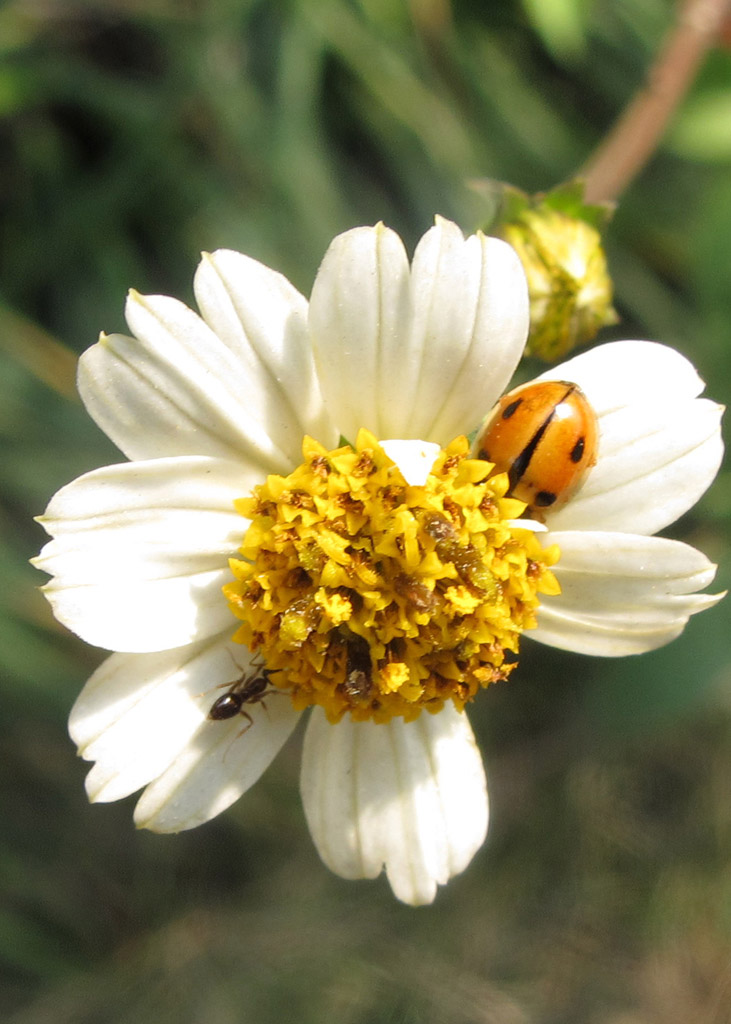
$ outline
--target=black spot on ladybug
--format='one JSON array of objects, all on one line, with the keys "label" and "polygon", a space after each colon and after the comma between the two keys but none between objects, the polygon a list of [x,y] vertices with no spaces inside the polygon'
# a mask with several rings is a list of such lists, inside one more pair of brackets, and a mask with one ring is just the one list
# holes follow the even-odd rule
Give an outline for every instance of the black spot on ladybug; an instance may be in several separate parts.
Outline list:
[{"label": "black spot on ladybug", "polygon": [[519,398],[507,405],[505,409],[502,414],[502,419],[505,420],[510,419],[515,413],[524,400],[521,398]]},{"label": "black spot on ladybug", "polygon": [[573,463],[577,464],[582,460],[585,449],[585,439],[583,435],[576,442],[570,454],[570,458]]},{"label": "black spot on ladybug", "polygon": [[548,491],[539,491],[536,495],[534,504],[538,507],[543,508],[549,507],[556,501],[557,497],[555,493]]}]

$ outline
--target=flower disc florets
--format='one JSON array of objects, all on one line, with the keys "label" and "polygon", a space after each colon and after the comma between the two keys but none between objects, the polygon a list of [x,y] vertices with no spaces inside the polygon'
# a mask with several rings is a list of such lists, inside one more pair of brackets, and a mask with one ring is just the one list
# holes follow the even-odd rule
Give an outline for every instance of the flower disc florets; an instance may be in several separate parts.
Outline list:
[{"label": "flower disc florets", "polygon": [[539,593],[558,593],[559,587],[548,567],[558,559],[558,548],[543,550],[531,531],[514,524],[525,505],[506,497],[506,474],[492,475],[492,464],[469,458],[467,440],[461,436],[440,452],[423,486],[409,485],[373,435],[362,429],[355,445],[328,451],[309,437],[303,441],[304,462],[289,477],[269,476],[252,497],[239,500],[236,508],[251,522],[240,550],[245,559],[230,561],[236,580],[224,588],[233,613],[243,621],[234,638],[264,656],[271,684],[289,691],[296,709],[319,703],[333,723],[349,711],[355,720],[389,721],[394,715],[414,720],[423,708],[435,713],[450,699],[460,709],[489,683],[506,678],[514,666],[521,630],[534,626]]}]

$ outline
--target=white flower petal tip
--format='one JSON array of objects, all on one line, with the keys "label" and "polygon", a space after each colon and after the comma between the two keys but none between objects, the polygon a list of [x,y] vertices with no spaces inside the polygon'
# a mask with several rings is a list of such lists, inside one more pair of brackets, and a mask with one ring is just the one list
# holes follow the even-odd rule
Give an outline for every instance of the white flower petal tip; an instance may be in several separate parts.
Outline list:
[{"label": "white flower petal tip", "polygon": [[[122,798],[153,782],[154,789],[141,799],[148,809],[144,824],[159,831],[176,831],[202,822],[222,810],[260,776],[299,719],[285,694],[265,694],[263,699],[242,709],[247,712],[227,721],[210,721],[209,711],[231,677],[256,668],[249,653],[221,638],[212,642],[151,654],[113,654],[96,670],[80,694],[70,715],[69,731],[83,759],[96,761],[88,775],[86,786],[90,801],[105,802]],[[211,750],[211,756],[198,764],[194,751]]]},{"label": "white flower petal tip", "polygon": [[573,381],[581,387],[597,415],[599,427],[598,459],[577,494],[558,511],[546,515],[551,530],[596,529],[650,535],[668,526],[694,505],[714,480],[724,455],[720,421],[724,407],[699,396],[705,385],[690,362],[673,349],[655,342],[624,341],[603,344],[547,371],[538,380],[561,379]]},{"label": "white flower petal tip", "polygon": [[205,721],[165,771],[147,786],[136,807],[134,818],[136,826],[160,833],[174,833],[196,827],[223,812],[257,781],[275,757],[299,721],[300,713],[294,711],[286,693],[275,693],[264,702],[246,707],[251,722],[238,717],[227,721]]},{"label": "white flower petal tip", "polygon": [[387,227],[357,228],[338,236],[328,249],[314,282],[309,311],[309,326],[325,402],[342,435],[353,438],[361,426],[381,437],[425,438],[444,444],[477,424],[508,381],[522,353],[528,328],[528,303],[526,279],[515,251],[504,242],[478,234],[465,239],[457,225],[440,218],[418,243],[410,268],[402,240]]},{"label": "white flower petal tip", "polygon": [[89,643],[117,651],[146,652],[181,646],[229,627],[232,619],[219,589],[230,577],[226,562],[239,546],[244,522],[232,503],[259,478],[244,464],[205,457],[176,458],[127,463],[101,468],[81,476],[55,494],[40,522],[52,537],[35,560],[35,566],[55,577],[43,588],[59,620]]},{"label": "white flower petal tip", "polygon": [[439,445],[435,443],[412,440],[392,440],[380,441],[381,447],[396,465],[407,483],[412,486],[423,486],[440,451]]},{"label": "white flower petal tip", "polygon": [[222,249],[203,256],[194,279],[195,295],[204,320],[252,377],[251,386],[245,391],[247,402],[260,400],[253,390],[264,391],[264,400],[257,410],[270,433],[295,465],[299,461],[301,437],[306,431],[324,443],[336,442],[337,434],[325,411],[307,328],[307,301],[284,276],[253,259],[234,251]]},{"label": "white flower petal tip", "polygon": [[254,264],[262,273],[248,272],[242,287],[248,286],[249,302],[242,305],[218,277],[216,287],[204,276],[199,300],[202,316],[169,296],[143,296],[132,289],[124,307],[132,336],[110,335],[81,355],[77,382],[82,399],[95,421],[130,459],[145,459],[175,455],[205,454],[229,459],[244,458],[263,472],[276,468],[284,471],[298,457],[305,413],[309,425],[323,430],[323,436],[329,436],[310,347],[307,343],[306,300],[274,272],[239,255],[248,270]]},{"label": "white flower petal tip", "polygon": [[305,736],[301,782],[303,802],[310,831],[321,858],[332,871],[345,878],[375,878],[384,868],[396,898],[412,906],[432,903],[438,887],[465,869],[486,838],[488,819],[488,800],[483,765],[467,716],[448,706],[435,716],[424,713],[410,724],[396,718],[387,725],[353,722],[347,717],[334,727],[317,708],[312,715]]},{"label": "white flower petal tip", "polygon": [[643,653],[667,644],[681,634],[690,616],[716,605],[726,594],[698,594],[714,579],[716,568],[701,552],[686,544],[665,538],[579,531],[571,533],[552,533],[549,538],[561,547],[561,559],[553,569],[561,587],[561,595],[554,597],[545,597],[538,614],[538,627],[525,635],[552,646],[585,654],[612,657]]},{"label": "white flower petal tip", "polygon": [[603,410],[605,404],[603,397],[611,397],[619,386],[625,399],[631,397],[646,400],[662,395],[676,400],[694,398],[701,394],[706,385],[691,362],[676,349],[658,342],[642,340],[619,340],[601,344],[566,361],[541,374],[537,379],[542,380],[568,379],[578,384],[596,407]]}]

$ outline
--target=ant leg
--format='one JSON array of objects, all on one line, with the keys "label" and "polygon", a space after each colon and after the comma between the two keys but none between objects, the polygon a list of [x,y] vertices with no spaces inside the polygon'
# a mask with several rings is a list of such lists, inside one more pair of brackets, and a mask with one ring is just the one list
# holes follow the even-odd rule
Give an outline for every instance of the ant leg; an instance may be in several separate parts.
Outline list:
[{"label": "ant leg", "polygon": [[254,723],[252,718],[248,711],[243,710],[239,713],[248,720],[248,723],[244,726],[234,739],[238,739],[252,727]]}]

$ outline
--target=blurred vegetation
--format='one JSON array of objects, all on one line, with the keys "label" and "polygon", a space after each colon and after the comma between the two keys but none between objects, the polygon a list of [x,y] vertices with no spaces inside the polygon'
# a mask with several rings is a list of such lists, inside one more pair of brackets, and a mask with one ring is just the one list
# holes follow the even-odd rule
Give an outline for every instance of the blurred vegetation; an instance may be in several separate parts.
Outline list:
[{"label": "blurred vegetation", "polygon": [[[684,636],[664,651],[615,662],[571,656],[526,643],[521,668],[510,682],[487,693],[472,715],[488,764],[493,810],[492,835],[469,869],[425,910],[397,906],[384,882],[343,883],[321,867],[307,834],[297,794],[298,744],[296,737],[260,784],[220,819],[188,835],[161,837],[133,832],[129,802],[89,808],[64,722],[75,694],[100,657],[54,624],[27,561],[44,539],[32,520],[58,485],[119,455],[86,416],[72,388],[74,357],[104,331],[123,330],[122,303],[127,287],[189,298],[199,250],[236,247],[282,270],[306,293],[330,237],[353,224],[387,221],[413,246],[438,211],[471,229],[482,213],[466,179],[487,175],[535,192],[568,178],[580,167],[639,84],[675,12],[670,0],[512,0],[502,4],[454,0],[8,0],[0,6],[0,517],[0,682],[2,701],[0,880],[0,1016],[12,1024],[308,1022],[436,1024],[727,1024],[731,1019],[731,679],[728,602],[692,621]],[[610,231],[609,252],[622,322],[605,337],[650,337],[672,343],[693,358],[721,402],[731,391],[731,50],[723,39],[711,54],[654,159],[626,194]],[[729,586],[729,472],[675,531],[721,563],[720,586]]]}]

